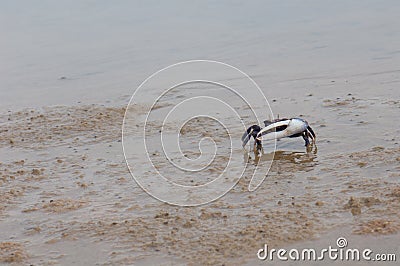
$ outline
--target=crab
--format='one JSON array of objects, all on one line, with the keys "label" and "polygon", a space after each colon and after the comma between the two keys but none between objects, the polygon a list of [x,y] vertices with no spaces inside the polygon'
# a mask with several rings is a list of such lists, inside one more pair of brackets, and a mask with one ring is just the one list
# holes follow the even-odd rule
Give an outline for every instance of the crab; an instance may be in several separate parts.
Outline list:
[{"label": "crab", "polygon": [[260,150],[262,147],[262,140],[266,140],[279,139],[287,137],[292,138],[299,137],[303,137],[305,142],[305,146],[308,147],[315,144],[316,136],[314,132],[306,120],[299,118],[287,118],[279,119],[279,118],[271,121],[269,120],[264,121],[265,127],[263,128],[257,125],[253,125],[248,128],[242,137],[242,142],[243,148],[247,143],[252,136],[255,140],[254,145],[254,150]]}]

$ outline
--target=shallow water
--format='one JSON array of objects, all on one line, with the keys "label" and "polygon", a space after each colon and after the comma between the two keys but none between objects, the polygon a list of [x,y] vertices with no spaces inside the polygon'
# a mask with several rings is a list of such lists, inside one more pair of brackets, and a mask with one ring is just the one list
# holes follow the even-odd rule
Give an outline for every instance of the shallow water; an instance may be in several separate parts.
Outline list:
[{"label": "shallow water", "polygon": [[[318,239],[310,245],[318,245],[327,234],[334,240],[343,231],[350,243],[355,246],[374,241],[375,237],[391,239],[384,248],[396,251],[400,232],[399,126],[397,122],[400,105],[399,32],[398,27],[400,6],[397,2],[337,1],[328,5],[313,1],[305,3],[254,2],[250,4],[232,3],[200,3],[193,5],[178,1],[154,7],[144,2],[84,2],[78,3],[42,1],[28,5],[10,1],[2,3],[0,34],[5,37],[1,45],[0,98],[0,263],[54,265],[87,264],[109,265],[120,264],[151,265],[165,263],[173,265],[221,264],[236,265],[254,262],[259,248],[265,243],[278,247],[301,246],[306,240]],[[157,201],[142,190],[131,178],[122,149],[121,129],[126,106],[133,91],[147,76],[170,64],[194,58],[207,58],[233,64],[253,77],[268,99],[275,116],[305,118],[317,133],[317,146],[307,152],[302,139],[286,139],[277,142],[277,152],[268,175],[255,192],[248,192],[252,169],[269,169],[271,144],[265,144],[265,153],[260,160],[236,147],[229,149],[225,131],[216,132],[220,125],[208,119],[192,120],[179,129],[182,136],[182,150],[188,159],[200,156],[199,139],[212,136],[218,149],[211,167],[194,175],[178,174],[164,158],[157,142],[152,142],[152,155],[158,168],[179,183],[187,185],[208,183],[224,169],[232,150],[229,178],[239,183],[223,197],[209,204],[196,207],[176,207]],[[247,107],[219,87],[193,84],[172,91],[162,99],[149,125],[150,140],[156,141],[162,119],[173,106],[187,98],[205,94],[227,101],[244,115]],[[133,130],[126,132],[133,144],[142,142],[140,123],[157,92],[148,90],[147,99],[131,108]],[[239,142],[244,128],[229,112],[221,111],[217,117],[230,125],[232,139]],[[146,154],[140,150],[130,154],[133,164],[145,177],[152,178],[145,167]],[[185,123],[171,120],[163,129],[169,134]],[[244,81],[234,75],[217,80],[238,86]],[[213,144],[205,142],[203,151],[213,151]],[[177,163],[190,163],[176,152]],[[245,164],[248,163],[244,176],[237,180]],[[246,125],[253,123],[249,116],[243,118]],[[263,112],[262,106],[252,107]],[[269,119],[269,110],[263,119]]]}]

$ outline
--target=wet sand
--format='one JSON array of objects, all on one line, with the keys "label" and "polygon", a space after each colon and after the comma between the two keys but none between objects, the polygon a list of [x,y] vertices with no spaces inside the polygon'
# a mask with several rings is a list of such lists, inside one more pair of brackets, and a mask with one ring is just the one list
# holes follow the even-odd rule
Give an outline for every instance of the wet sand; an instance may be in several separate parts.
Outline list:
[{"label": "wet sand", "polygon": [[[400,107],[398,54],[397,3],[389,1],[385,6],[364,5],[336,6],[329,12],[316,3],[314,7],[323,12],[308,19],[300,14],[311,14],[310,6],[298,7],[289,5],[290,16],[283,18],[265,18],[260,14],[246,24],[248,16],[240,16],[242,10],[251,11],[248,6],[234,5],[231,11],[238,16],[236,21],[227,15],[229,25],[211,16],[215,30],[208,24],[201,28],[205,38],[200,42],[192,35],[181,45],[179,34],[194,31],[181,25],[194,18],[173,18],[169,25],[175,25],[179,30],[160,27],[156,33],[139,34],[141,40],[125,38],[129,24],[137,31],[140,24],[113,21],[111,29],[122,29],[113,33],[114,38],[106,38],[101,34],[84,37],[86,28],[82,28],[80,43],[69,49],[68,29],[76,27],[63,19],[64,14],[55,13],[55,25],[61,25],[57,34],[51,28],[52,16],[36,21],[32,26],[35,33],[43,32],[43,43],[37,43],[19,55],[11,52],[12,38],[7,39],[6,54],[2,58],[9,66],[2,75],[0,127],[0,264],[67,265],[253,265],[257,262],[257,252],[265,243],[276,248],[326,245],[344,234],[352,247],[370,246],[380,251],[395,251],[400,256],[398,244],[400,237],[400,130],[398,119]],[[134,87],[156,70],[181,59],[205,56],[232,64],[249,73],[260,86],[267,97],[275,115],[306,118],[317,134],[317,148],[307,152],[301,139],[278,141],[278,151],[268,176],[257,190],[250,193],[247,189],[251,178],[246,172],[233,190],[217,201],[198,207],[176,207],[157,201],[142,190],[131,177],[122,150],[121,127],[127,103]],[[197,157],[199,137],[213,135],[218,125],[205,120],[192,121],[181,133],[187,133],[186,157]],[[223,153],[218,155],[211,168],[189,179],[177,175],[177,181],[199,184],[207,181],[225,166],[227,159]],[[270,157],[266,154],[257,162],[253,154],[234,149],[234,158],[242,158],[237,164],[249,163],[248,168],[268,166]],[[157,111],[161,114],[183,99],[179,92],[170,94]],[[107,41],[93,50],[84,44],[92,37]],[[134,113],[139,117],[144,115],[149,102],[135,106]],[[159,169],[171,172],[171,166],[160,158]],[[215,142],[224,148],[225,135],[221,131]],[[238,141],[243,133],[239,126],[231,137]],[[45,47],[53,48],[60,53],[46,54]],[[87,19],[74,13],[80,23]],[[21,27],[30,20],[24,21],[11,27]],[[144,6],[138,9],[138,13],[152,8]],[[237,35],[222,34],[233,30],[237,30]],[[158,130],[157,119],[150,130]],[[21,13],[33,16],[26,7]],[[144,157],[138,157],[135,163],[142,164]],[[99,14],[94,19],[99,22],[104,18]],[[169,16],[164,14],[156,26]],[[128,132],[136,141],[136,132]],[[273,5],[270,12],[281,9]],[[231,114],[221,113],[226,120]],[[182,7],[191,14],[192,8]],[[66,3],[62,12],[70,9]]]},{"label": "wet sand", "polygon": [[[124,107],[106,107],[101,105],[52,107],[11,112],[2,115],[0,145],[4,155],[1,164],[1,216],[2,262],[45,264],[66,264],[87,262],[91,264],[154,264],[159,260],[185,264],[239,264],[254,259],[256,250],[265,243],[280,246],[316,238],[336,228],[350,228],[349,240],[354,235],[379,235],[394,234],[400,231],[400,217],[399,148],[396,136],[389,135],[377,143],[373,141],[373,132],[379,136],[389,131],[381,132],[376,122],[367,119],[376,104],[389,114],[398,112],[399,103],[388,99],[374,100],[372,105],[364,98],[346,95],[342,98],[324,99],[305,95],[293,103],[311,102],[325,112],[332,113],[330,119],[318,120],[316,113],[304,113],[318,134],[317,151],[306,152],[302,140],[279,141],[277,154],[269,174],[259,189],[252,193],[246,191],[250,177],[245,175],[234,189],[222,198],[210,204],[192,208],[176,207],[156,201],[138,187],[129,174],[121,149],[121,129]],[[364,145],[348,149],[342,148],[349,132],[340,128],[363,129],[372,135],[362,140]],[[354,116],[360,108],[365,116],[352,121]],[[339,126],[338,120],[344,121],[347,112],[347,125]],[[202,123],[192,125],[192,130],[203,128]],[[398,130],[388,122],[387,129]],[[339,127],[334,133],[332,127]],[[241,131],[235,137],[240,138]]]}]

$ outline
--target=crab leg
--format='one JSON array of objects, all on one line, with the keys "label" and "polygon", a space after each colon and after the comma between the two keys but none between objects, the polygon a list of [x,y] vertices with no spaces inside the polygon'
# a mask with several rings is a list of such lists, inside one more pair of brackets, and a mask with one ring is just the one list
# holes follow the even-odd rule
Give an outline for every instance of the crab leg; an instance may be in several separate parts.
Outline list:
[{"label": "crab leg", "polygon": [[305,142],[305,145],[306,147],[310,145],[309,136],[309,135],[308,131],[304,131],[302,134],[302,136]]},{"label": "crab leg", "polygon": [[315,133],[314,132],[310,126],[307,126],[307,134],[311,139],[313,143],[315,143],[316,137]]}]

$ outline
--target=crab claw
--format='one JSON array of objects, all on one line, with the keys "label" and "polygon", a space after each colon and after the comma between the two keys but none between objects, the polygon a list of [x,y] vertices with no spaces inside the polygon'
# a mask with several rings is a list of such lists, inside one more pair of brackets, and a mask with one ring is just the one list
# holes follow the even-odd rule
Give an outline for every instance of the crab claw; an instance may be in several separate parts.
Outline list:
[{"label": "crab claw", "polygon": [[264,128],[258,133],[257,138],[259,141],[263,140],[278,139],[288,137],[292,138],[296,137],[300,137],[304,131],[306,131],[308,124],[305,120],[298,118],[294,118],[290,119],[283,119],[277,120]]},{"label": "crab claw", "polygon": [[[292,119],[281,119],[283,120],[276,121],[270,122],[272,121],[266,121],[264,122],[267,126],[262,129],[261,130],[257,135],[256,139],[260,141],[264,139],[270,139],[279,138],[278,135],[279,132],[283,132],[288,126],[291,120]],[[263,138],[264,134],[267,137]]]}]

